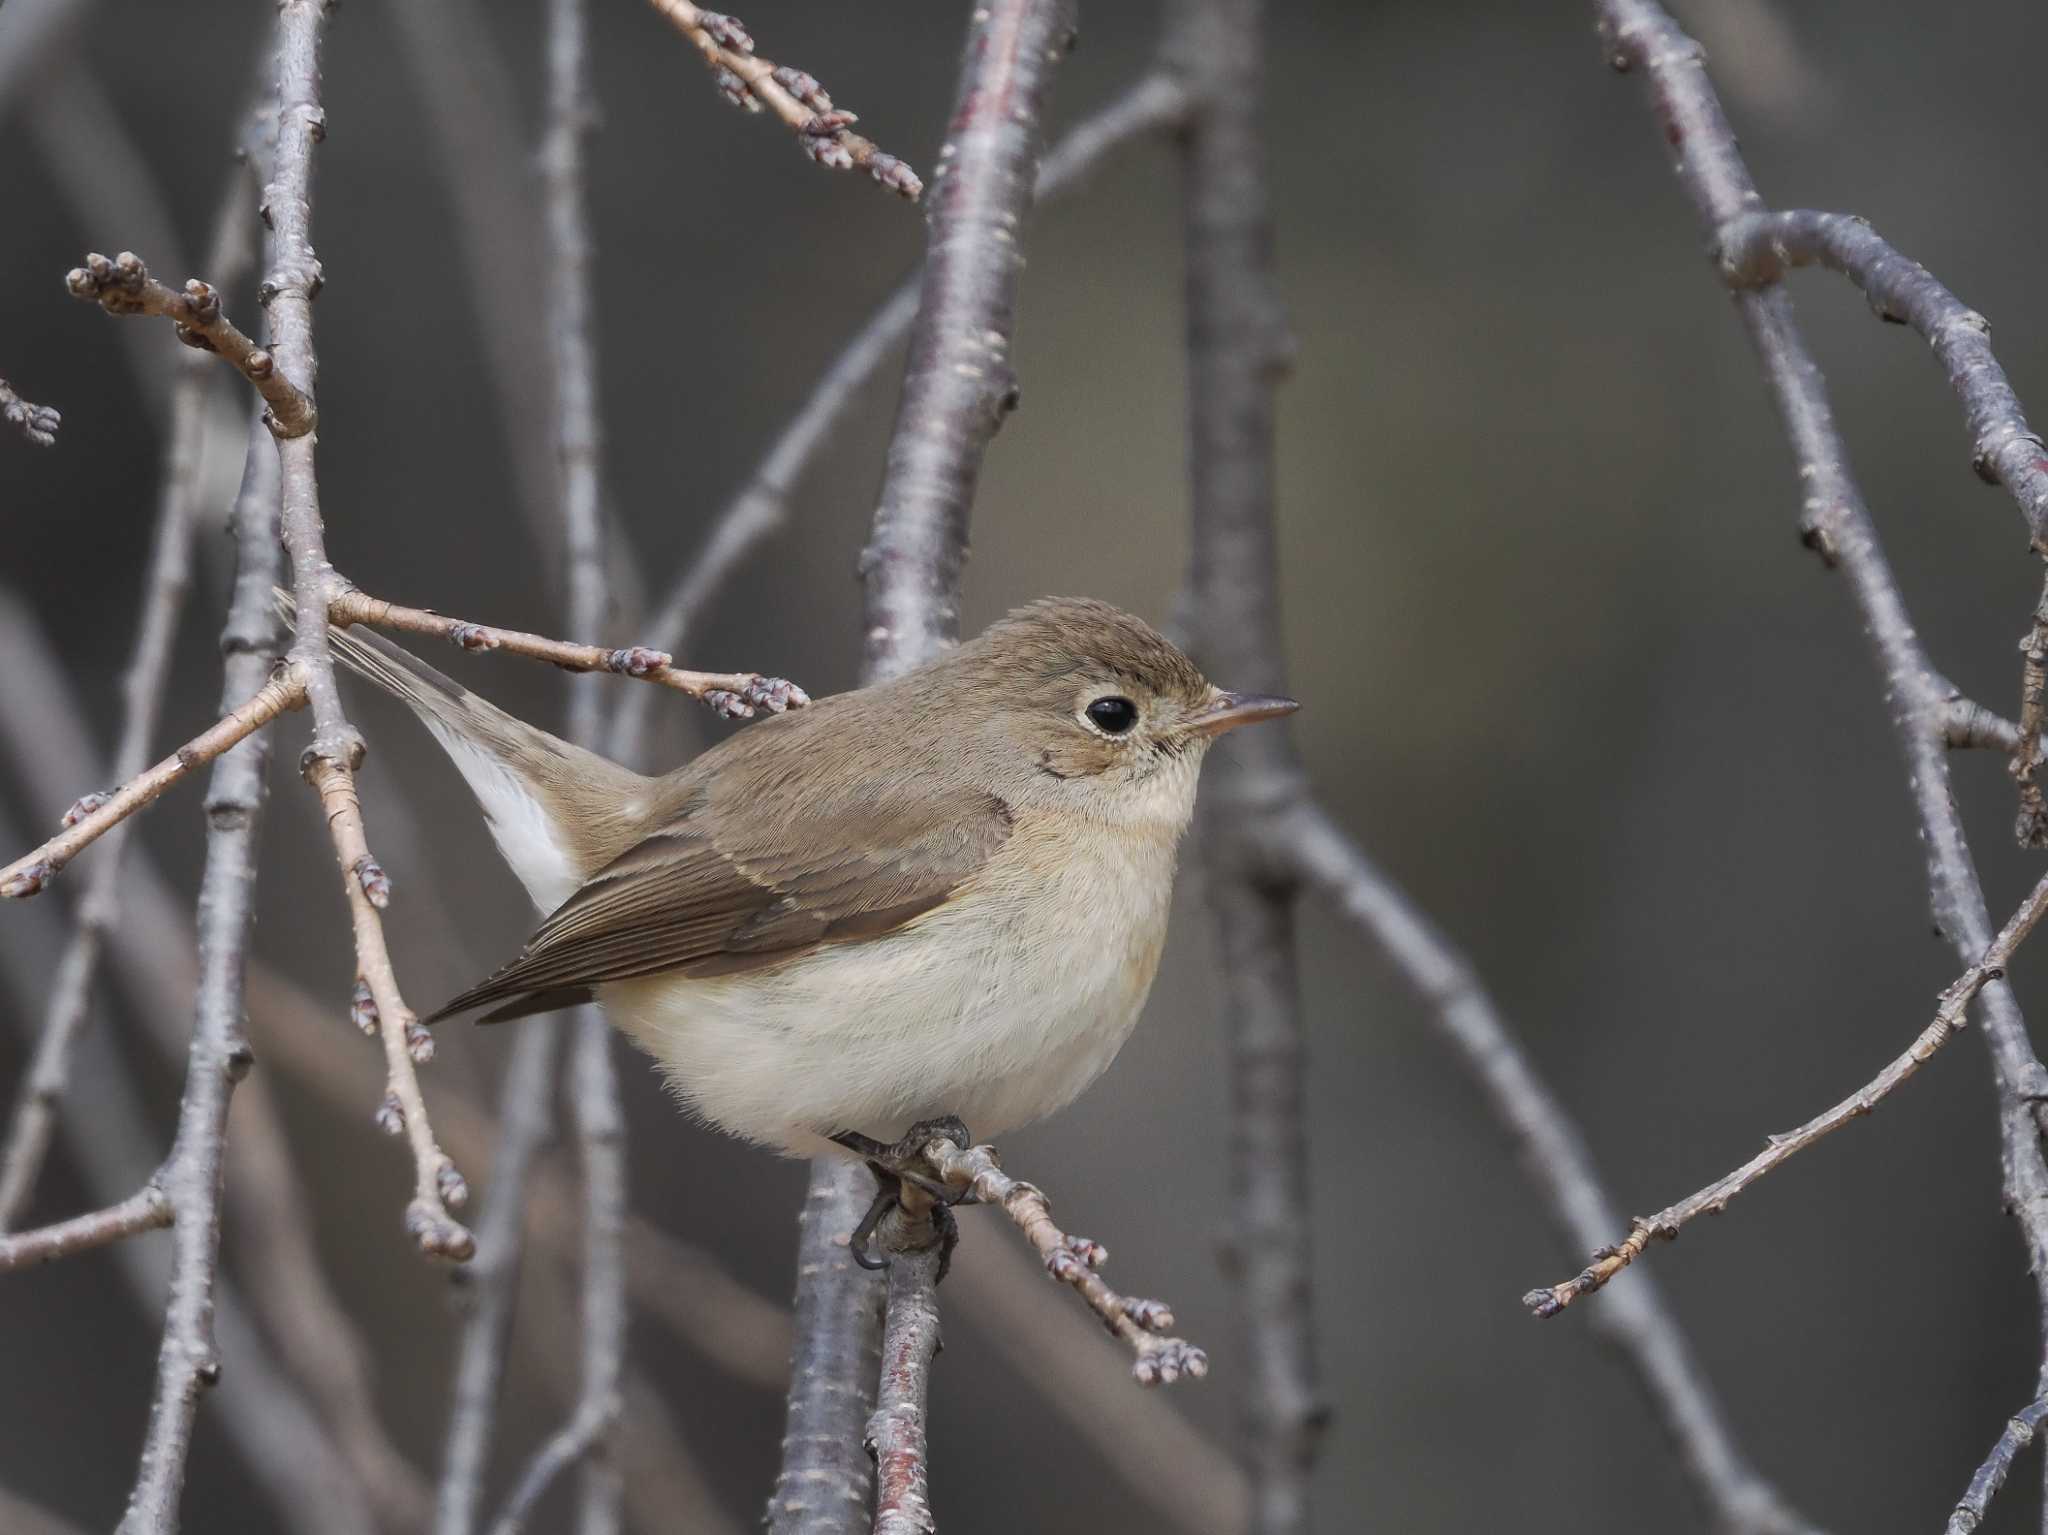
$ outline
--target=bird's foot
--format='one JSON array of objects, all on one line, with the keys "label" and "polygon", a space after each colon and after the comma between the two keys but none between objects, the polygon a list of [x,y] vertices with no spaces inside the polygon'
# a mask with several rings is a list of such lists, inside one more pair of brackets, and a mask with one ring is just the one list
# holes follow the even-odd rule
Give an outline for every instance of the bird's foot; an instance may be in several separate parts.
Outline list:
[{"label": "bird's foot", "polygon": [[949,1115],[916,1123],[898,1142],[886,1143],[852,1130],[837,1132],[829,1139],[862,1157],[877,1182],[876,1195],[849,1239],[849,1250],[856,1263],[868,1270],[888,1268],[889,1259],[872,1255],[868,1246],[883,1221],[898,1210],[908,1222],[929,1221],[941,1251],[935,1283],[944,1281],[960,1236],[951,1206],[972,1200],[971,1192],[953,1188],[940,1177],[924,1152],[934,1139],[948,1139],[964,1150],[972,1144],[965,1124],[956,1116]]}]

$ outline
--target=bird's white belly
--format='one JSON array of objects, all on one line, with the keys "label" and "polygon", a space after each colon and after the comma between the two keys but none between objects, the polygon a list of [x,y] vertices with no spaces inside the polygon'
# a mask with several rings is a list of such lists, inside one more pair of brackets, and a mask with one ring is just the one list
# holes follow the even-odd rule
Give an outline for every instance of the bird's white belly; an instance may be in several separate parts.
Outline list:
[{"label": "bird's white belly", "polygon": [[814,1154],[821,1136],[848,1129],[890,1141],[919,1119],[957,1114],[977,1138],[991,1138],[1065,1106],[1107,1067],[1134,1027],[1159,962],[1170,894],[1173,842],[1150,839],[1078,860],[1050,845],[1045,859],[1022,859],[1004,886],[961,896],[887,937],[825,948],[764,972],[701,980],[664,976],[607,985],[600,996],[613,1022],[654,1056],[690,1109],[724,1130],[798,1154]]}]

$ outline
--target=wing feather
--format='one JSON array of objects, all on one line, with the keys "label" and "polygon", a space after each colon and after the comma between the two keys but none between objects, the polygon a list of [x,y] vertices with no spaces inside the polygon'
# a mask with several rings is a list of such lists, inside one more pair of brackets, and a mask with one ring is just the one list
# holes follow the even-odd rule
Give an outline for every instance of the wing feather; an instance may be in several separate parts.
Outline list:
[{"label": "wing feather", "polygon": [[584,1000],[601,983],[672,972],[701,977],[743,973],[778,964],[829,943],[857,942],[885,935],[943,904],[1011,834],[1010,807],[978,789],[933,797],[929,788],[856,786],[849,794],[820,793],[817,777],[800,769],[726,790],[722,774],[690,796],[667,822],[597,873],[541,925],[516,959],[433,1014],[429,1022],[478,1007],[496,1006],[488,1021],[544,1009],[557,999]]}]

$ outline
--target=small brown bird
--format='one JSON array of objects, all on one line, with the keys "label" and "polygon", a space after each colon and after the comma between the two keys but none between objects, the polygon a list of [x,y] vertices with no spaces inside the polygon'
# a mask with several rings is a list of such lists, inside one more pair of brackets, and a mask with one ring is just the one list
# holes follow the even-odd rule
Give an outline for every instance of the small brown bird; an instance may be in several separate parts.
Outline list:
[{"label": "small brown bird", "polygon": [[346,665],[407,702],[442,744],[483,806],[500,851],[546,917],[518,957],[433,1016],[486,1008],[485,1023],[590,1000],[659,1062],[684,1104],[720,1129],[795,1154],[898,1137],[914,1123],[952,1117],[990,1137],[1064,1107],[1106,1068],[1132,1030],[1160,962],[1178,843],[1191,817],[1201,759],[1221,732],[1294,711],[1293,700],[1222,692],[1181,651],[1142,621],[1099,601],[1041,599],[914,672],[753,724],[669,774],[646,778],[507,715],[388,641],[362,630],[334,630],[331,643]]}]

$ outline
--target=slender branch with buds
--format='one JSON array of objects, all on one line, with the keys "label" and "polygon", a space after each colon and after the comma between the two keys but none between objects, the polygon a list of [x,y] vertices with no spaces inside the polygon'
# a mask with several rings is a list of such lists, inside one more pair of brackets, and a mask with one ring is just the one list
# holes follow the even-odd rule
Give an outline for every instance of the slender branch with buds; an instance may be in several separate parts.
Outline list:
[{"label": "slender branch with buds", "polygon": [[[809,703],[808,694],[794,682],[750,672],[710,673],[673,667],[669,655],[639,647],[614,649],[555,640],[521,631],[505,630],[382,601],[356,589],[336,573],[326,607],[336,625],[361,623],[443,638],[469,651],[502,651],[543,661],[573,672],[606,672],[682,691],[727,718],[751,717],[757,710],[778,712]],[[295,658],[215,724],[154,765],[108,791],[84,794],[65,814],[60,832],[0,870],[0,898],[23,898],[37,894],[85,848],[197,770],[284,713],[307,706],[310,672]],[[390,895],[379,868],[373,882],[379,910]],[[350,856],[348,868],[368,852],[365,845]],[[340,792],[329,780],[327,792]]]},{"label": "slender branch with buds", "polygon": [[750,672],[702,672],[676,667],[669,653],[640,646],[613,648],[557,640],[526,632],[492,627],[378,599],[339,582],[326,598],[329,620],[341,627],[363,622],[375,627],[443,639],[466,651],[481,653],[500,651],[541,661],[575,673],[609,673],[641,680],[679,691],[710,706],[722,718],[751,719],[758,711],[777,713],[809,703],[808,693],[791,681]]},{"label": "slender branch with buds", "polygon": [[45,447],[54,446],[62,417],[55,407],[38,404],[21,396],[6,379],[0,377],[0,418],[30,442]]},{"label": "slender branch with buds", "polygon": [[23,898],[38,894],[78,853],[201,767],[208,765],[284,713],[304,705],[304,682],[289,668],[275,676],[225,714],[219,722],[165,758],[109,792],[84,794],[64,815],[62,830],[36,849],[0,869],[0,897]]},{"label": "slender branch with buds", "polygon": [[2044,1419],[2048,1419],[2048,1397],[2034,1402],[2010,1419],[1992,1451],[1973,1476],[1963,1497],[1952,1512],[1945,1528],[1945,1535],[1972,1535],[1980,1528],[1991,1500],[2003,1485],[2018,1454],[2034,1440]]},{"label": "slender branch with buds", "polygon": [[2002,978],[2014,954],[2048,910],[2048,877],[2043,877],[1982,957],[1944,990],[1933,1019],[1901,1054],[1856,1092],[1793,1131],[1769,1136],[1766,1149],[1738,1168],[1654,1216],[1634,1221],[1628,1237],[1595,1253],[1594,1262],[1571,1280],[1528,1292],[1522,1300],[1538,1318],[1553,1316],[1576,1300],[1599,1289],[1642,1254],[1651,1241],[1675,1241],[1683,1227],[1702,1214],[1721,1214],[1731,1200],[1779,1165],[1849,1123],[1870,1113],[1965,1027],[1967,1010],[1988,983]]},{"label": "slender branch with buds", "polygon": [[1065,1232],[1053,1221],[1049,1199],[1039,1188],[1003,1173],[993,1146],[963,1149],[948,1140],[933,1140],[924,1154],[949,1186],[1003,1210],[1039,1254],[1050,1278],[1072,1287],[1112,1334],[1133,1352],[1132,1376],[1142,1385],[1170,1384],[1184,1376],[1199,1379],[1208,1373],[1205,1351],[1169,1333],[1176,1323],[1171,1308],[1163,1302],[1124,1296],[1109,1288],[1098,1272],[1108,1259],[1108,1249],[1093,1240]]},{"label": "slender branch with buds", "polygon": [[281,439],[299,438],[313,431],[318,419],[310,396],[278,371],[275,357],[226,319],[216,288],[201,279],[189,279],[182,291],[174,291],[153,277],[135,253],[123,252],[111,260],[99,253],[88,254],[83,265],[68,272],[65,284],[74,297],[97,303],[111,315],[157,315],[173,320],[178,338],[192,348],[217,354],[240,372],[263,397],[269,409],[268,422]]},{"label": "slender branch with buds", "polygon": [[920,197],[925,185],[907,164],[851,130],[858,116],[837,106],[816,78],[802,70],[774,64],[756,53],[754,39],[736,17],[700,8],[688,0],[650,0],[700,51],[721,94],[732,104],[752,113],[769,108],[792,130],[803,153],[827,168],[864,170],[881,186],[913,202]]}]

